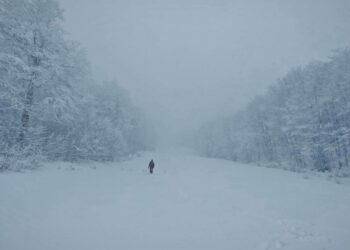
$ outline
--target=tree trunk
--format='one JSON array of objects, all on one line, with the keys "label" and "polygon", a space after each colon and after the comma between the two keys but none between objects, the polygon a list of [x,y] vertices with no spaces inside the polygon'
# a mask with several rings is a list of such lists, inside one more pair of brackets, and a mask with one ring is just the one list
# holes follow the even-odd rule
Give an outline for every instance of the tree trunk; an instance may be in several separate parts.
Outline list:
[{"label": "tree trunk", "polygon": [[[19,135],[17,140],[20,148],[22,150],[26,144],[28,128],[29,126],[30,113],[33,102],[34,94],[34,84],[37,77],[37,72],[36,74],[35,70],[32,73],[31,78],[29,82],[28,87],[25,94],[24,107],[21,118],[21,122]],[[35,55],[30,55],[29,60],[31,65],[34,69],[37,69],[40,64],[40,59],[39,57]],[[39,36],[39,32],[36,30],[33,31],[33,48],[39,48],[41,47],[39,43],[40,41],[37,39],[41,36]]]},{"label": "tree trunk", "polygon": [[27,131],[28,131],[30,115],[30,112],[33,101],[34,89],[34,76],[31,81],[30,81],[26,92],[24,104],[24,107],[21,118],[20,132],[17,140],[19,145],[20,149],[23,149],[25,145]]}]

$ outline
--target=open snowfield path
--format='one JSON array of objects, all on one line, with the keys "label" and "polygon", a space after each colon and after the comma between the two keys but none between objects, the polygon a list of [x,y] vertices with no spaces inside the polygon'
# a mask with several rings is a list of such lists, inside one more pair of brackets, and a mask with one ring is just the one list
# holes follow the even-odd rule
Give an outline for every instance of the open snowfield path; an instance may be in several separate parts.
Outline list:
[{"label": "open snowfield path", "polygon": [[[271,249],[310,250],[316,249],[345,250],[350,249],[350,185],[346,183],[338,184],[320,177],[305,178],[304,175],[280,170],[257,167],[220,160],[202,158],[183,153],[167,153],[149,153],[130,161],[121,163],[75,165],[65,164],[56,164],[45,169],[23,173],[8,173],[0,174],[0,250],[188,250],[267,250]],[[152,157],[155,161],[155,175],[150,175],[147,171],[147,164]]]}]

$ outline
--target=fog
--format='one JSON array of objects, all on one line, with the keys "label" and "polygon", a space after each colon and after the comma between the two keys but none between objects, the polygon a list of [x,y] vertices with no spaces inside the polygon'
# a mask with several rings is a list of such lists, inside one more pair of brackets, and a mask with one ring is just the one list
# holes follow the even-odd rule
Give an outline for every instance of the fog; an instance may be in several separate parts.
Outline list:
[{"label": "fog", "polygon": [[133,102],[143,110],[155,126],[160,138],[164,141],[176,138],[185,131],[197,128],[204,122],[221,116],[230,114],[242,108],[255,96],[263,93],[266,89],[291,68],[316,60],[325,60],[332,50],[349,45],[350,37],[350,0],[302,0],[286,1],[270,0],[266,1],[226,0],[100,0],[60,0],[65,12],[65,27],[70,38],[80,42],[85,49],[92,66],[95,78],[99,81],[114,79],[129,92]]}]

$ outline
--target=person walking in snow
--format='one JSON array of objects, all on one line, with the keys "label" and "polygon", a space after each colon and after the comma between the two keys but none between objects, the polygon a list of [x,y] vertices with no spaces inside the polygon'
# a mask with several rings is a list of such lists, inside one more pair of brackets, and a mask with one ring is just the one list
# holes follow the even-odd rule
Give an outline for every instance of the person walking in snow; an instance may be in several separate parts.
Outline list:
[{"label": "person walking in snow", "polygon": [[150,174],[153,174],[153,170],[155,165],[153,159],[149,162],[149,163],[148,167],[150,171]]}]

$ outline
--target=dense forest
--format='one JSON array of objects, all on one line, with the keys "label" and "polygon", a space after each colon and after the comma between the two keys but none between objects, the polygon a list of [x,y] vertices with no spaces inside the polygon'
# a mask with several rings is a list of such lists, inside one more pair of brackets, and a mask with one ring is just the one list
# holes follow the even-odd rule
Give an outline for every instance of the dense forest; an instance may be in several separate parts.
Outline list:
[{"label": "dense forest", "polygon": [[350,141],[350,47],[336,51],[327,62],[314,62],[306,66],[293,69],[284,77],[271,86],[265,95],[257,97],[244,109],[230,117],[209,123],[202,127],[197,133],[195,147],[202,156],[222,158],[247,163],[257,163],[263,165],[300,171],[306,170],[333,171],[339,175],[349,173]]},{"label": "dense forest", "polygon": [[96,83],[91,74],[89,63],[79,45],[67,39],[62,23],[63,19],[63,13],[57,2],[53,0],[0,0],[0,163],[0,169],[18,169],[35,166],[42,160],[118,160],[150,147],[151,142],[147,136],[149,127],[139,110],[133,106],[126,92],[114,82]]}]

